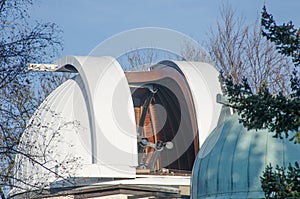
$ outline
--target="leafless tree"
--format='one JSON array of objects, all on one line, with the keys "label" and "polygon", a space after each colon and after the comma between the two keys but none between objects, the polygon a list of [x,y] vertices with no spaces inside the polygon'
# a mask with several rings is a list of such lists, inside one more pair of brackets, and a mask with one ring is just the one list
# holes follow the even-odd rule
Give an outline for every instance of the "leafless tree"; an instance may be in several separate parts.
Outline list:
[{"label": "leafless tree", "polygon": [[[40,196],[45,193],[49,194],[50,183],[55,181],[64,180],[70,184],[74,184],[72,180],[70,180],[81,167],[81,159],[74,154],[72,152],[73,145],[62,135],[71,129],[77,131],[82,130],[79,121],[66,121],[62,116],[51,109],[47,104],[43,104],[35,113],[21,137],[18,148],[10,148],[10,153],[15,155],[12,174],[9,178],[9,183],[13,190],[12,194],[24,192],[23,193],[22,197],[31,197],[35,194],[39,194]],[[65,150],[61,151],[62,146]],[[45,121],[44,117],[49,119]]]},{"label": "leafless tree", "polygon": [[0,0],[0,94],[0,196],[4,198],[3,188],[9,186],[11,189],[13,185],[12,181],[18,181],[13,174],[13,169],[15,166],[15,156],[21,152],[18,148],[21,136],[24,131],[28,126],[29,119],[46,95],[50,92],[66,78],[64,77],[45,73],[41,75],[37,73],[28,72],[26,69],[26,63],[47,62],[51,58],[57,55],[62,47],[60,31],[55,23],[28,23],[29,16],[28,9],[34,2],[34,0]]},{"label": "leafless tree", "polygon": [[211,63],[211,61],[210,54],[204,49],[200,43],[193,42],[189,41],[184,41],[180,54],[182,58],[182,60],[189,61],[202,62]]},{"label": "leafless tree", "polygon": [[216,28],[210,28],[209,34],[209,41],[205,44],[217,68],[224,73],[225,77],[231,75],[235,83],[240,83],[243,77],[247,78],[252,88],[256,91],[262,86],[268,86],[271,90],[272,93],[282,89],[286,93],[290,92],[288,82],[289,76],[286,74],[291,74],[292,66],[291,61],[277,52],[275,46],[264,38],[262,37],[260,25],[257,20],[253,25],[245,25],[243,17],[237,16],[234,10],[228,5],[223,5],[220,10],[221,16],[221,20],[216,23]]},{"label": "leafless tree", "polygon": [[180,56],[174,54],[174,53],[159,49],[153,48],[145,48],[141,49],[134,49],[117,58],[124,70],[129,71],[147,71],[151,65],[155,64],[162,60],[168,59],[172,59],[177,60],[181,59]]},{"label": "leafless tree", "polygon": [[179,55],[172,52],[169,52],[165,50],[152,48],[136,49],[132,50],[120,57],[118,59],[124,69],[130,71],[144,71],[148,70],[150,66],[159,62],[163,60],[194,61],[210,62],[210,58],[208,53],[202,48],[200,44],[197,46],[195,42],[187,41],[182,42],[182,49]]},{"label": "leafless tree", "polygon": [[[20,173],[21,165],[25,162],[32,164],[34,164],[38,171],[42,170],[46,171],[44,177],[46,180],[48,175],[54,175],[57,171],[54,169],[53,164],[60,165],[60,168],[65,168],[63,173],[72,175],[69,172],[74,170],[74,164],[80,165],[77,157],[65,155],[64,161],[56,162],[52,155],[56,153],[53,152],[62,141],[61,136],[61,131],[66,127],[74,129],[79,128],[78,122],[74,121],[64,121],[62,117],[59,116],[59,113],[54,113],[50,108],[44,107],[40,107],[36,111],[36,106],[39,102],[40,98],[31,97],[35,95],[32,91],[31,88],[23,85],[15,84],[15,90],[8,90],[1,100],[3,104],[0,127],[1,132],[0,136],[0,169],[1,189],[5,188],[9,190],[15,188],[23,189],[29,192],[33,189],[43,190],[46,186],[45,184],[35,184],[32,180],[20,175],[17,176],[16,173]],[[43,116],[38,112],[41,110],[48,111],[52,118],[48,123],[42,123]],[[31,116],[33,111],[37,112],[29,123],[28,121]],[[32,171],[36,176],[40,173]],[[41,178],[39,182],[47,181],[42,179]],[[35,139],[40,137],[39,142]],[[4,198],[4,193],[2,193],[2,198]],[[16,162],[16,156],[19,157]],[[72,165],[72,169],[68,168]]]}]

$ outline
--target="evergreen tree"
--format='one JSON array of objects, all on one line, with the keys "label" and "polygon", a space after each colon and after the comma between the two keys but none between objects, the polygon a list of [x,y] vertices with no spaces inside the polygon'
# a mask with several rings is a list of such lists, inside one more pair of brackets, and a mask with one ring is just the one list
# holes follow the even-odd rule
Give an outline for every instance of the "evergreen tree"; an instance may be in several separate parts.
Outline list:
[{"label": "evergreen tree", "polygon": [[[250,86],[246,77],[240,83],[236,83],[231,76],[226,77],[221,73],[221,80],[223,84],[224,91],[228,98],[230,106],[240,115],[240,121],[247,129],[267,129],[275,133],[273,137],[280,138],[288,138],[296,143],[300,143],[300,81],[297,70],[300,64],[300,29],[296,29],[291,21],[281,25],[277,25],[272,15],[268,13],[265,7],[263,7],[261,18],[261,24],[263,28],[262,35],[275,44],[279,53],[290,58],[294,65],[294,71],[291,75],[290,80],[290,93],[288,96],[280,92],[274,94],[269,91],[267,83],[263,84],[255,93]],[[266,167],[261,178],[261,186],[265,194],[266,198],[300,198],[300,171],[299,164],[297,161],[294,166],[290,163],[287,169],[277,165],[274,170],[271,164]]]},{"label": "evergreen tree", "polygon": [[268,13],[265,7],[263,7],[261,18],[261,24],[263,28],[262,35],[275,44],[278,52],[288,57],[290,57],[295,67],[290,79],[290,87],[291,91],[289,95],[287,96],[280,92],[273,94],[269,91],[267,84],[263,84],[256,93],[254,93],[248,82],[246,76],[241,83],[235,83],[230,75],[228,78],[221,74],[224,89],[230,103],[230,106],[236,110],[240,116],[240,121],[247,129],[268,129],[275,134],[276,139],[285,137],[296,143],[300,143],[300,133],[299,129],[300,121],[300,81],[297,69],[300,64],[300,29],[296,29],[291,21],[281,25],[277,25],[272,15]]},{"label": "evergreen tree", "polygon": [[261,178],[262,188],[265,193],[265,197],[270,199],[274,198],[279,199],[287,199],[285,198],[293,199],[300,198],[300,168],[298,163],[296,162],[294,166],[291,165],[293,164],[289,164],[288,169],[284,168],[277,165],[275,169],[273,168],[271,164],[266,167],[262,177]]}]

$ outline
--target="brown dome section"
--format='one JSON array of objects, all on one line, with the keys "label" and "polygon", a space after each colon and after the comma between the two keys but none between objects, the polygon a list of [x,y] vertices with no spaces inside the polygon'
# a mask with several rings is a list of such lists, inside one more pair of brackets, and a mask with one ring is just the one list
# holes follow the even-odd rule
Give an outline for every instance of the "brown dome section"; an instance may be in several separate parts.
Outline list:
[{"label": "brown dome section", "polygon": [[[180,171],[191,171],[197,154],[199,149],[197,124],[195,111],[190,90],[186,80],[182,73],[177,69],[161,64],[156,66],[152,70],[145,72],[127,72],[126,77],[129,83],[131,89],[134,106],[138,136],[140,139],[147,138],[149,143],[153,143],[153,147],[145,147],[143,152],[139,154],[139,167],[147,168],[153,171],[159,170],[165,168],[175,172]],[[167,147],[155,154],[155,148],[160,142],[165,143],[170,142],[174,145],[172,149],[167,149]],[[139,150],[142,148],[139,144]],[[157,154],[157,158],[153,157]]]}]

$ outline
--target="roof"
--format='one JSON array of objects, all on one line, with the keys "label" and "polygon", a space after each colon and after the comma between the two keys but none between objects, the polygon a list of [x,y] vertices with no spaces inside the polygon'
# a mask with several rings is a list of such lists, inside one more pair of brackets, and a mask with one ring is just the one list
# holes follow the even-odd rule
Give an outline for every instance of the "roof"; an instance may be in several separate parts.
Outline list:
[{"label": "roof", "polygon": [[224,119],[210,135],[205,142],[199,152],[193,168],[192,177],[192,190],[191,194],[193,199],[204,198],[263,198],[264,194],[261,188],[260,181],[260,177],[267,164],[286,166],[291,162],[292,163],[299,160],[299,146],[286,139],[278,139],[274,138],[272,133],[265,130],[261,130],[257,131],[253,130],[248,131],[239,122],[239,118],[237,114],[230,115],[224,107]]},{"label": "roof", "polygon": [[[210,64],[198,62],[163,61],[153,66],[149,72],[139,73],[124,73],[119,63],[113,57],[71,56],[60,58],[54,65],[30,65],[31,69],[47,71],[61,71],[73,72],[77,74],[74,78],[67,81],[61,85],[48,96],[36,111],[21,139],[19,149],[37,157],[36,161],[20,154],[16,156],[15,176],[23,181],[14,181],[17,188],[12,191],[11,195],[27,190],[33,183],[37,188],[39,184],[48,187],[58,179],[66,179],[71,176],[77,178],[98,178],[113,179],[117,178],[132,179],[137,178],[136,169],[139,164],[140,157],[137,150],[139,146],[138,137],[136,111],[133,98],[136,97],[132,86],[136,83],[141,92],[136,95],[144,95],[142,85],[151,83],[159,86],[162,92],[157,95],[162,109],[150,108],[150,112],[157,113],[153,119],[152,125],[156,126],[151,134],[161,139],[165,138],[174,144],[173,152],[161,156],[160,168],[167,167],[178,159],[180,160],[177,167],[173,165],[171,169],[185,168],[191,170],[196,154],[204,141],[217,124],[219,114],[222,106],[216,103],[216,95],[221,92],[218,77],[218,71]],[[160,122],[164,126],[163,109],[167,110],[167,122],[164,133],[158,132]],[[154,145],[158,143],[154,138]]]}]

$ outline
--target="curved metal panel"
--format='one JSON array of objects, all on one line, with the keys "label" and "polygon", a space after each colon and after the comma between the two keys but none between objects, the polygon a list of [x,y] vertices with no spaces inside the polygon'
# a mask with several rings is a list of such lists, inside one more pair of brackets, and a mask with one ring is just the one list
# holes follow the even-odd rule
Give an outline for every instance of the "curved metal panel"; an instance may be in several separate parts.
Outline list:
[{"label": "curved metal panel", "polygon": [[199,62],[172,61],[165,62],[164,61],[160,64],[168,64],[168,62],[172,62],[176,64],[175,68],[180,70],[185,77],[187,81],[191,91],[197,117],[197,121],[199,133],[199,147],[201,147],[207,137],[217,125],[218,119],[220,115],[221,111],[221,105],[216,102],[216,98],[217,94],[222,93],[218,77],[220,73],[213,66],[207,63]]},{"label": "curved metal panel", "polygon": [[[103,173],[100,175],[110,177],[135,176],[135,167],[137,164],[137,149],[136,145],[137,141],[135,124],[134,119],[134,111],[129,87],[123,71],[117,61],[111,57],[91,57],[67,56],[57,61],[57,65],[61,66],[60,68],[71,65],[77,70],[82,80],[87,99],[86,99],[90,122],[93,162],[106,167],[110,167],[109,173]],[[115,167],[115,173],[111,172]]]},{"label": "curved metal panel", "polygon": [[[82,93],[79,84],[78,78],[70,79],[56,89],[46,98],[33,115],[26,130],[23,132],[18,149],[35,159],[31,160],[25,156],[17,154],[15,161],[15,175],[17,179],[21,179],[29,185],[27,188],[22,182],[14,181],[16,187],[22,188],[21,191],[34,188],[31,185],[38,186],[44,182],[45,186],[56,179],[56,175],[67,178],[69,174],[77,176],[77,170],[72,169],[83,164],[91,164],[92,161],[90,147],[89,124],[87,111]],[[80,117],[75,116],[75,111],[80,111]],[[59,167],[59,163],[65,163],[64,168]],[[42,166],[33,162],[38,160]],[[80,126],[77,126],[76,121],[80,121]],[[51,172],[43,167],[51,168]],[[21,190],[15,190],[11,193],[20,191]],[[53,170],[57,165],[57,171]],[[74,161],[79,157],[79,161]],[[78,106],[77,110],[73,109]]]},{"label": "curved metal panel", "polygon": [[206,198],[263,198],[264,194],[260,184],[260,177],[265,168],[268,164],[284,166],[299,159],[298,146],[287,140],[277,139],[273,137],[273,133],[263,130],[256,131],[254,130],[249,131],[240,124],[238,115],[234,114],[226,117],[225,121],[216,128],[209,136],[200,150],[195,162],[192,175],[192,184],[191,193],[193,199]]},{"label": "curved metal panel", "polygon": [[[112,178],[117,177],[135,177],[136,173],[135,168],[137,165],[137,140],[136,129],[134,119],[134,112],[130,90],[126,79],[120,65],[112,57],[76,57],[68,56],[57,61],[58,71],[66,66],[79,73],[75,78],[67,81],[52,92],[44,101],[37,110],[31,120],[31,122],[36,122],[36,126],[32,125],[24,132],[20,142],[19,150],[26,151],[43,146],[45,141],[52,136],[54,132],[59,132],[60,136],[60,140],[49,147],[52,152],[49,156],[49,162],[44,165],[52,169],[57,166],[58,162],[63,161],[68,156],[72,158],[78,158],[79,162],[76,169],[71,175],[75,177],[108,177]],[[17,163],[16,175],[25,181],[29,178],[34,182],[44,181],[47,184],[56,179],[54,173],[50,173],[50,175],[44,179],[46,170],[36,164],[33,164],[27,159],[19,155],[15,158]],[[71,174],[67,168],[61,176]]]}]

